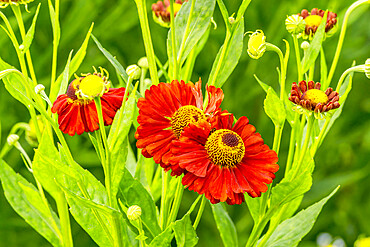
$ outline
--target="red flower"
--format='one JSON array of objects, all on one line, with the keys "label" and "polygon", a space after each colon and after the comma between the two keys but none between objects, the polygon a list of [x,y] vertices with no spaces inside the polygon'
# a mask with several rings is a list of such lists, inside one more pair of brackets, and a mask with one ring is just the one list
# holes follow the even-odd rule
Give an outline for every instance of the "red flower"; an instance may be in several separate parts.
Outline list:
[{"label": "red flower", "polygon": [[233,115],[229,114],[219,118],[217,122],[212,125],[205,121],[201,121],[197,124],[190,124],[189,127],[185,128],[179,140],[174,141],[172,149],[173,155],[170,162],[177,162],[181,168],[185,169],[186,173],[182,180],[182,184],[189,189],[205,195],[213,204],[226,201],[229,205],[240,204],[244,201],[244,193],[246,192],[252,197],[260,197],[262,192],[266,192],[268,188],[266,184],[270,184],[275,177],[274,173],[280,168],[276,163],[278,159],[276,152],[269,149],[253,125],[249,124],[249,120],[245,117],[241,117],[232,127],[233,119]]},{"label": "red flower", "polygon": [[340,106],[339,101],[339,94],[331,88],[327,88],[325,92],[320,90],[321,86],[319,82],[315,83],[312,81],[301,81],[298,86],[296,82],[293,83],[289,100],[295,104],[299,105],[308,110],[318,113],[326,112],[330,110],[338,108]]},{"label": "red flower", "polygon": [[203,98],[201,90],[201,80],[195,84],[182,81],[175,80],[170,83],[161,83],[158,85],[153,85],[150,89],[145,92],[145,98],[140,98],[138,102],[139,114],[137,120],[140,125],[137,129],[135,136],[137,140],[137,147],[142,149],[142,154],[148,158],[153,157],[154,161],[162,166],[167,171],[172,168],[171,175],[176,176],[181,175],[184,170],[176,164],[170,164],[169,160],[172,155],[171,149],[172,141],[177,140],[181,135],[183,129],[191,123],[195,123],[201,120],[205,120],[218,110],[224,96],[222,90],[213,86],[207,86],[208,99],[209,99],[207,107],[203,110]]},{"label": "red flower", "polygon": [[[90,80],[98,80],[98,76],[102,80],[107,79],[99,73],[85,75],[87,77],[81,77],[72,81],[69,86],[66,94],[59,95],[53,105],[52,112],[58,114],[58,121],[59,127],[63,133],[69,134],[71,136],[77,133],[79,135],[85,132],[92,132],[99,129],[99,122],[95,103],[93,99],[83,98],[78,95],[78,91],[81,83],[84,79]],[[125,88],[111,88],[100,96],[102,106],[104,123],[106,126],[111,125],[118,109],[121,107],[125,90]]]},{"label": "red flower", "polygon": [[[156,2],[158,3],[153,3],[152,6],[153,15],[154,21],[155,21],[159,24],[165,27],[169,27],[170,25],[170,4],[169,0],[160,0]],[[182,5],[186,0],[175,0],[174,5],[174,16],[175,18]]]},{"label": "red flower", "polygon": [[[299,15],[303,17],[306,23],[305,31],[305,35],[304,38],[308,37],[312,38],[318,28],[325,13],[325,11],[320,9],[314,8],[309,13],[307,9],[303,9]],[[337,14],[333,12],[328,11],[327,18],[325,26],[325,30],[326,36],[331,37],[335,32],[337,30],[332,28],[336,27],[337,21],[336,16],[337,18]]]}]

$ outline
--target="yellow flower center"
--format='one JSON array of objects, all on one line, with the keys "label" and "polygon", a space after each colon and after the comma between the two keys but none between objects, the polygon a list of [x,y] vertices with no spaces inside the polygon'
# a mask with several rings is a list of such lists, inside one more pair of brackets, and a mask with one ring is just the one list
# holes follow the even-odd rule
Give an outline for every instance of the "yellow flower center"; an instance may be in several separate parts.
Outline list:
[{"label": "yellow flower center", "polygon": [[172,130],[174,134],[178,139],[181,135],[182,130],[186,127],[191,123],[195,123],[202,119],[205,120],[206,118],[205,114],[198,108],[192,105],[187,105],[179,108],[174,114],[171,119],[171,122]]},{"label": "yellow flower center", "polygon": [[220,129],[212,133],[208,138],[205,145],[206,150],[209,158],[214,164],[229,168],[233,167],[239,163],[240,163],[244,156],[245,152],[245,147],[243,142],[240,136],[236,133],[230,130],[226,129]]},{"label": "yellow flower center", "polygon": [[101,96],[104,92],[106,88],[105,81],[100,77],[96,75],[89,75],[85,77],[84,77],[81,82],[79,87],[79,91],[80,91],[82,97],[91,98],[98,97],[96,96]]},{"label": "yellow flower center", "polygon": [[318,27],[320,25],[322,18],[322,17],[318,15],[311,15],[309,16],[304,19],[306,23],[306,25],[311,26],[311,27],[316,26]]},{"label": "yellow flower center", "polygon": [[[175,3],[173,4],[174,10],[174,15],[175,15],[179,12],[182,5],[183,4]],[[166,10],[166,11],[170,13],[170,6],[168,6]]]},{"label": "yellow flower center", "polygon": [[302,95],[302,99],[307,100],[309,100],[312,105],[316,106],[318,103],[325,104],[328,102],[328,97],[323,91],[316,89],[311,89],[307,91]]}]

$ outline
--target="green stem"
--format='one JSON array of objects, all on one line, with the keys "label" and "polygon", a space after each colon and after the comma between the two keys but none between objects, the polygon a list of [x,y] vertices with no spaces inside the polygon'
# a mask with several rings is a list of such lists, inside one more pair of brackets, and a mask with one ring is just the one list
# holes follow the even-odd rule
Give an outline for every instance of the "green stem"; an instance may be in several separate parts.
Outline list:
[{"label": "green stem", "polygon": [[315,65],[314,63],[310,68],[309,71],[309,79],[307,80],[312,81],[313,81],[314,77],[314,73]]},{"label": "green stem", "polygon": [[343,73],[340,78],[339,80],[335,91],[339,92],[340,89],[344,80],[349,73],[354,72],[365,72],[365,66],[363,65],[360,65],[356,66],[349,68],[344,72]]},{"label": "green stem", "polygon": [[199,225],[200,219],[201,221],[202,214],[203,214],[206,203],[207,200],[205,196],[203,194],[201,204],[198,211],[196,218],[193,225],[194,230],[196,230],[198,225]]},{"label": "green stem", "polygon": [[[313,129],[314,121],[314,117],[312,113],[311,116],[308,116],[307,123],[307,127],[306,134],[303,146],[302,147],[302,151],[300,154],[299,159],[297,164],[297,168],[294,171],[292,178],[293,179],[297,176],[299,171],[300,171],[302,165],[306,152],[310,152],[309,151],[308,147],[311,139],[311,134]],[[303,132],[303,129],[302,130]]]},{"label": "green stem", "polygon": [[140,247],[145,247],[146,245],[145,241],[143,237],[145,233],[143,230],[142,223],[142,221],[140,217],[137,221],[138,221],[138,225],[139,235],[143,235],[142,236],[140,239]]},{"label": "green stem", "polygon": [[162,230],[164,230],[166,225],[167,219],[167,196],[166,198],[168,186],[169,180],[169,172],[166,173],[163,168],[162,170],[162,188],[161,201],[160,218],[160,222]]},{"label": "green stem", "polygon": [[169,225],[176,220],[177,215],[179,210],[183,194],[184,188],[182,185],[181,180],[182,180],[182,176],[180,177],[178,177],[176,193],[175,194],[175,198],[172,206],[170,215],[166,225],[168,226]]},{"label": "green stem", "polygon": [[[53,49],[52,62],[51,81],[51,88],[52,88],[55,82],[56,78],[57,62],[57,58],[59,42],[59,35],[57,30],[53,30]],[[54,23],[55,25],[59,24],[59,0],[55,0],[55,14]],[[56,28],[58,27],[54,27],[52,28]]]},{"label": "green stem", "polygon": [[119,220],[117,215],[113,215],[112,217],[113,223],[113,229],[114,233],[115,245],[116,246],[118,247],[123,246],[123,239],[121,231],[121,222]]},{"label": "green stem", "polygon": [[153,84],[156,85],[160,82],[158,77],[154,51],[150,32],[147,14],[146,7],[146,0],[135,0],[138,9],[138,13],[142,32],[146,54],[148,60],[150,73]]},{"label": "green stem", "polygon": [[284,100],[285,88],[285,78],[286,70],[284,60],[284,56],[281,50],[276,46],[270,43],[266,43],[266,50],[269,51],[273,51],[279,56],[280,64],[280,79],[279,77],[280,85],[280,89],[281,87],[280,94],[280,99],[283,100]]},{"label": "green stem", "polygon": [[299,120],[299,115],[296,111],[294,121],[295,122],[294,125],[291,130],[291,133],[289,147],[288,155],[286,165],[285,176],[287,175],[291,168],[293,159],[294,149],[295,151],[296,137],[296,130],[297,124]]},{"label": "green stem", "polygon": [[330,123],[331,118],[327,118],[325,121],[324,125],[319,134],[319,135],[314,143],[312,148],[311,149],[312,156],[314,156],[317,150],[320,146],[322,142],[325,137],[326,131]]},{"label": "green stem", "polygon": [[298,79],[298,83],[299,82],[303,80],[302,68],[301,65],[300,52],[299,43],[297,38],[294,34],[293,36],[294,46],[295,50],[297,66]]},{"label": "green stem", "polygon": [[349,16],[356,8],[363,4],[370,3],[368,0],[359,0],[352,4],[347,10],[344,17],[338,42],[336,50],[332,64],[329,73],[327,80],[327,85],[329,86],[333,77],[339,58],[343,44],[347,26]]},{"label": "green stem", "polygon": [[72,247],[73,245],[71,230],[70,225],[70,221],[68,207],[65,197],[64,193],[60,192],[57,197],[56,200],[57,207],[60,220],[62,234],[64,247]]},{"label": "green stem", "polygon": [[110,156],[109,147],[107,141],[107,137],[104,124],[104,120],[103,115],[101,101],[100,97],[99,97],[94,98],[94,99],[98,115],[99,123],[99,128],[103,142],[105,150],[105,161],[102,163],[105,163],[105,182],[108,195],[109,206],[112,206],[112,204],[114,200],[112,197],[111,184],[111,179],[112,177],[110,163]]},{"label": "green stem", "polygon": [[174,12],[174,8],[173,3],[174,5],[174,0],[169,0],[170,4],[170,16],[171,22],[170,20],[171,33],[171,37],[172,45],[171,43],[172,48],[173,58],[173,64],[172,68],[173,70],[173,74],[172,72],[173,78],[171,79],[178,79],[179,65],[177,59],[176,39],[175,23]]}]

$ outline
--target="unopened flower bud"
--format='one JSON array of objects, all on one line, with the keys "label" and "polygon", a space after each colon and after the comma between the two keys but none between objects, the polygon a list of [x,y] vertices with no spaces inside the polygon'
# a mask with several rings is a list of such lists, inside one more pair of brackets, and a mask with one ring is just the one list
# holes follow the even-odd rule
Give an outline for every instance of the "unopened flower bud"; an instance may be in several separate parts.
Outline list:
[{"label": "unopened flower bud", "polygon": [[253,33],[250,36],[248,43],[248,47],[247,51],[250,57],[254,59],[258,59],[261,57],[262,57],[266,50],[266,41],[265,43],[266,38],[262,30],[258,30]]},{"label": "unopened flower bud", "polygon": [[365,74],[368,79],[370,79],[370,58],[368,58],[365,63]]},{"label": "unopened flower bud", "polygon": [[288,17],[287,17],[285,21],[286,28],[288,32],[292,34],[297,35],[301,34],[305,29],[305,22],[302,16],[296,15],[292,15]]},{"label": "unopened flower bud", "polygon": [[[25,130],[25,138],[26,140],[31,146],[36,147],[38,146],[38,142],[37,138],[36,127],[34,122],[31,118],[28,124],[29,128]],[[41,133],[43,133],[45,127],[44,126],[41,115],[37,115],[36,118],[36,122],[37,120],[38,127]]]},{"label": "unopened flower bud", "polygon": [[19,136],[15,134],[12,134],[7,137],[7,141],[8,145],[12,146],[16,144],[18,142],[19,138]]},{"label": "unopened flower bud", "polygon": [[231,16],[228,18],[228,20],[230,24],[234,24],[235,22],[235,18]]},{"label": "unopened flower bud", "polygon": [[140,58],[138,62],[138,66],[139,66],[144,69],[148,69],[149,67],[148,61],[147,57],[144,57]]},{"label": "unopened flower bud", "polygon": [[130,206],[127,211],[127,216],[129,220],[134,221],[138,219],[139,219],[139,216],[140,218],[142,212],[141,207],[140,207],[136,205],[132,205],[134,206]]},{"label": "unopened flower bud", "polygon": [[23,44],[22,43],[19,47],[19,51],[20,49],[21,51],[25,49],[23,48],[25,48]]},{"label": "unopened flower bud", "polygon": [[139,66],[135,65],[131,65],[126,68],[126,72],[132,79],[136,80],[140,78],[141,74],[141,70]]},{"label": "unopened flower bud", "polygon": [[310,43],[306,41],[305,41],[301,43],[301,48],[304,50],[308,49],[310,47]]},{"label": "unopened flower bud", "polygon": [[45,86],[41,84],[37,84],[39,85],[35,86],[35,90],[34,88],[36,94],[40,94],[41,92],[45,90]]}]

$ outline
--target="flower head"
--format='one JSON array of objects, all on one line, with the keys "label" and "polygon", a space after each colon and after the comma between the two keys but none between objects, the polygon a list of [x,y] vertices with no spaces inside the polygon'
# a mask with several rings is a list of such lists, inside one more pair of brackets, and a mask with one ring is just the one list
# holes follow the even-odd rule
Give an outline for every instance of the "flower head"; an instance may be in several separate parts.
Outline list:
[{"label": "flower head", "polygon": [[4,8],[6,7],[10,4],[21,5],[19,4],[27,5],[29,3],[35,1],[33,0],[0,0],[0,8]]},{"label": "flower head", "polygon": [[305,22],[302,16],[298,15],[292,15],[288,17],[287,17],[285,21],[286,28],[288,32],[294,35],[297,35],[297,37],[300,37],[302,33],[305,29]]},{"label": "flower head", "polygon": [[[308,38],[312,39],[313,36],[317,30],[325,13],[325,11],[320,9],[314,8],[309,13],[307,9],[303,9],[299,15],[302,16],[306,24],[304,33],[303,38]],[[330,37],[331,36],[335,33],[337,26],[337,18],[336,20],[337,14],[329,11],[327,15],[327,18],[325,27],[325,31],[326,37]]]},{"label": "flower head", "polygon": [[141,207],[140,207],[136,205],[132,205],[134,206],[130,206],[127,211],[127,216],[129,220],[133,221],[138,220],[142,213],[142,211]]},{"label": "flower head", "polygon": [[359,238],[354,244],[354,247],[366,247],[370,246],[370,237],[363,237]]},{"label": "flower head", "polygon": [[102,73],[95,72],[92,74],[87,74],[81,77],[78,77],[71,82],[67,90],[66,94],[59,95],[52,107],[52,112],[58,114],[58,119],[59,127],[63,132],[72,136],[77,133],[79,135],[85,132],[92,132],[99,129],[99,122],[96,107],[94,100],[95,97],[100,97],[103,111],[104,125],[111,125],[118,109],[121,107],[125,90],[125,88],[109,88],[109,83],[107,77]]},{"label": "flower head", "polygon": [[148,158],[153,157],[154,161],[162,166],[166,171],[172,169],[171,175],[176,176],[181,175],[184,170],[176,164],[170,163],[169,160],[172,155],[171,149],[173,141],[178,139],[182,136],[183,129],[191,123],[196,123],[201,120],[205,120],[212,116],[214,112],[218,111],[224,96],[222,90],[213,86],[206,86],[209,101],[207,106],[203,110],[203,98],[201,88],[201,80],[194,84],[190,82],[186,83],[182,81],[175,80],[170,83],[161,83],[150,87],[145,93],[145,98],[140,98],[138,102],[139,114],[137,120],[140,125],[137,129],[135,136],[137,140],[137,147],[142,149],[142,154]]},{"label": "flower head", "polygon": [[[164,27],[169,27],[170,25],[170,4],[169,0],[160,0],[156,3],[152,4],[153,17],[154,21]],[[174,16],[176,16],[180,9],[182,5],[186,0],[176,0],[174,4]]]},{"label": "flower head", "polygon": [[317,113],[327,112],[327,111],[338,108],[340,106],[339,101],[339,94],[331,88],[327,88],[325,92],[320,90],[321,85],[318,81],[316,84],[312,81],[307,82],[302,80],[298,85],[295,81],[292,86],[291,93],[289,100],[295,104],[299,105],[304,108],[310,111],[313,111]]},{"label": "flower head", "polygon": [[264,36],[264,34],[262,30],[257,30],[249,36],[248,47],[247,51],[250,57],[254,59],[258,59],[261,57],[262,57],[266,50],[266,44],[265,39],[266,41],[266,36]]},{"label": "flower head", "polygon": [[266,184],[270,184],[275,177],[274,173],[280,168],[276,163],[278,159],[276,152],[269,149],[253,125],[249,124],[249,120],[245,117],[241,117],[233,126],[233,115],[226,111],[220,112],[209,122],[202,120],[198,123],[192,124],[185,128],[180,139],[173,142],[171,163],[177,162],[181,168],[187,170],[182,181],[183,185],[189,189],[205,195],[212,203],[225,202],[229,204],[241,204],[244,200],[244,193],[248,193],[252,197],[260,197],[262,192],[266,192],[268,188]]}]

